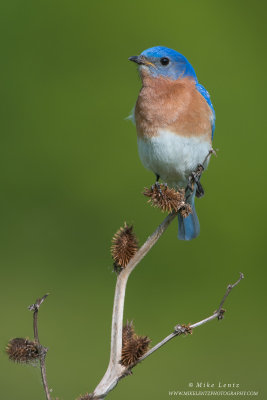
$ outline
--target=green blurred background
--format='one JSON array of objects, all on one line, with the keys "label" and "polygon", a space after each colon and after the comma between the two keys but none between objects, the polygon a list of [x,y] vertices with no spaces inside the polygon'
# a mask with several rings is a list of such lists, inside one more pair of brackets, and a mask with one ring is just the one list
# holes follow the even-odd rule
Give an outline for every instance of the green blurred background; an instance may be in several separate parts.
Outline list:
[{"label": "green blurred background", "polygon": [[263,307],[266,289],[265,249],[266,189],[262,174],[266,167],[266,110],[264,89],[266,69],[266,1],[135,1],[29,1],[11,0],[0,3],[1,56],[0,179],[1,192],[0,257],[1,269],[0,398],[8,400],[44,399],[39,370],[28,366],[13,365],[3,351],[11,337],[32,337],[32,316],[26,307],[46,292],[51,293],[40,311],[40,339],[49,349],[47,364],[49,384],[55,397],[70,400],[87,391],[92,391],[105,371],[108,362],[111,316],[115,281],[110,254],[110,242],[113,234],[125,220],[133,224],[141,243],[165,217],[158,211],[150,207],[141,193],[144,187],[153,183],[155,177],[141,165],[137,152],[135,128],[126,118],[134,105],[140,86],[136,68],[127,59],[154,45],[164,45],[182,52],[195,67],[199,80],[211,93],[217,117],[214,147],[219,150],[202,180],[207,194],[196,203],[202,231],[198,239],[188,243],[178,241],[176,220],[131,276],[126,296],[125,319],[133,319],[138,333],[149,335],[154,344],[168,334],[177,323],[195,322],[209,315],[216,309],[228,283],[234,282],[242,270],[246,278],[227,300],[224,322],[214,321],[196,330],[192,336],[174,340],[135,369],[133,376],[123,380],[110,395],[109,399],[170,399],[169,390],[187,390],[190,382],[240,383],[239,389],[260,391],[259,399],[266,399],[267,392],[264,386],[265,346]]}]

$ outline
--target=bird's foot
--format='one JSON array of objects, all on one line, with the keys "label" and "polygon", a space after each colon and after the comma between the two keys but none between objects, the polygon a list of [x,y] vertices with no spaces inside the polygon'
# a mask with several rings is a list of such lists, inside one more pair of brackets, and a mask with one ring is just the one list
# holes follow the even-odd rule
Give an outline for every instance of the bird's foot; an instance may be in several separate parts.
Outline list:
[{"label": "bird's foot", "polygon": [[197,185],[197,190],[199,187],[199,192],[204,194],[204,191],[202,186],[200,183],[200,179],[202,174],[204,170],[204,168],[202,164],[199,164],[195,170],[191,172],[191,173],[188,178],[188,183],[186,189],[186,193],[188,193],[188,197],[192,194],[194,190],[194,186]]},{"label": "bird's foot", "polygon": [[160,193],[158,194],[162,195],[162,191],[160,183],[159,183],[157,180],[153,186],[153,191],[156,187],[156,190]]},{"label": "bird's foot", "polygon": [[195,183],[199,182],[201,177],[204,170],[204,166],[202,164],[198,164],[197,168],[193,171],[191,175],[192,175],[194,182]]},{"label": "bird's foot", "polygon": [[155,185],[154,183],[151,187],[152,191],[156,190],[155,189],[160,193],[158,194],[162,195],[162,191],[160,183],[159,184],[160,175],[156,173],[155,176],[156,174],[156,180]]},{"label": "bird's foot", "polygon": [[202,164],[198,164],[197,168],[189,174],[188,183],[186,189],[186,198],[188,199],[193,193],[195,185],[196,185],[196,196],[199,198],[204,196],[204,191],[203,187],[200,182],[201,177],[204,170],[204,166],[207,161],[212,154],[217,155],[215,150],[214,149],[210,149]]},{"label": "bird's foot", "polygon": [[199,182],[196,183],[197,187],[196,192],[196,197],[200,198],[204,196],[205,192],[204,193],[204,189],[201,183]]}]

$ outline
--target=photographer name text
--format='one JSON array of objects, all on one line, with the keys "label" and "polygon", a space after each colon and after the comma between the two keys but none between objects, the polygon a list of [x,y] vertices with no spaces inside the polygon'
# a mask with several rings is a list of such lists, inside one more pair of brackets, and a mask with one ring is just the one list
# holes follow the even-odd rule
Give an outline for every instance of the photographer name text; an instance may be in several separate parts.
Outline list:
[{"label": "photographer name text", "polygon": [[192,382],[188,385],[191,387],[198,388],[239,388],[241,384],[233,382],[231,383],[227,383],[219,381],[216,383],[212,383],[208,381],[204,382],[206,381],[200,382],[202,381],[198,381],[196,382]]}]

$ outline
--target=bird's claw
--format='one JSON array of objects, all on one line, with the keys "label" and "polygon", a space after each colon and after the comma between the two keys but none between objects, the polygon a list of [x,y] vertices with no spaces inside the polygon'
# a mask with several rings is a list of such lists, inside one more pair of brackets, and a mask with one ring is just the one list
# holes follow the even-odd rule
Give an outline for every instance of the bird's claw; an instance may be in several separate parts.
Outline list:
[{"label": "bird's claw", "polygon": [[204,189],[201,183],[200,182],[200,181],[196,183],[197,187],[196,192],[196,197],[199,198],[203,197],[205,193],[204,190]]},{"label": "bird's claw", "polygon": [[162,191],[160,185],[161,184],[157,181],[156,180],[155,186],[160,195],[162,195]]},{"label": "bird's claw", "polygon": [[202,164],[198,164],[197,168],[193,171],[192,171],[190,175],[189,174],[188,183],[186,188],[187,198],[189,198],[192,194],[194,190],[194,186],[196,185],[197,187],[196,192],[197,197],[202,197],[204,194],[204,190],[201,184],[200,183],[200,179],[204,170],[204,168]]},{"label": "bird's claw", "polygon": [[[156,190],[161,197],[163,195],[162,190],[166,190],[168,188],[167,183],[160,184],[157,180],[155,183],[155,184],[152,185],[151,188],[153,192],[156,188]],[[164,186],[164,188],[161,187]]]}]

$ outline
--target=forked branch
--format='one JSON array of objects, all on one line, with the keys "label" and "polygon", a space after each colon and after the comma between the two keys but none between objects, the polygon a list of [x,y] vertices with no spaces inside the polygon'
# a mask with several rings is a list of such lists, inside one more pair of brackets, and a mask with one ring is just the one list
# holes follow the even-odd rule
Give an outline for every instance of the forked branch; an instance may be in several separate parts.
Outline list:
[{"label": "forked branch", "polygon": [[120,363],[122,348],[122,339],[123,317],[124,303],[126,287],[128,279],[131,273],[139,263],[151,249],[165,231],[177,214],[176,212],[171,212],[164,220],[133,257],[129,262],[126,268],[121,271],[118,276],[115,291],[112,320],[111,339],[110,361],[106,373],[97,387],[94,392],[93,398],[98,399],[104,398],[114,387],[118,382],[127,372],[127,368],[123,367]]},{"label": "forked branch", "polygon": [[116,386],[120,379],[130,374],[132,368],[145,359],[172,339],[177,336],[190,334],[193,329],[217,318],[218,320],[222,319],[225,310],[222,308],[230,292],[245,276],[241,273],[239,279],[233,284],[228,286],[225,294],[216,311],[210,316],[202,320],[191,325],[176,325],[173,332],[148,351],[136,362],[128,367],[124,367],[120,364],[122,348],[122,338],[123,316],[124,303],[126,287],[128,279],[131,273],[138,264],[165,231],[177,214],[173,212],[167,216],[163,222],[147,240],[130,261],[126,268],[121,271],[117,278],[114,301],[112,321],[111,347],[110,356],[110,361],[106,373],[98,385],[93,393],[80,399],[103,399]]}]

